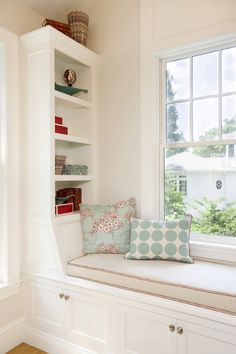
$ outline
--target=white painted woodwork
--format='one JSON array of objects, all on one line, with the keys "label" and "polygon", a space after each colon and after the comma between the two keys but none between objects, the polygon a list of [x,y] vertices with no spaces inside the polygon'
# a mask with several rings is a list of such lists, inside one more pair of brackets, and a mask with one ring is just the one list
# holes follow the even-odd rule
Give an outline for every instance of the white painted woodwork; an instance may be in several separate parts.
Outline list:
[{"label": "white painted woodwork", "polygon": [[184,354],[197,354],[201,353],[214,354],[225,354],[223,353],[232,354],[236,354],[236,344],[235,337],[232,333],[228,333],[224,326],[220,329],[214,329],[195,324],[193,319],[193,322],[180,322],[177,324],[177,328],[183,328],[183,334],[177,334],[178,340],[178,347],[179,353]]},{"label": "white painted woodwork", "polygon": [[171,318],[147,311],[141,310],[137,308],[129,306],[120,306],[119,309],[119,353],[126,354],[134,353],[137,354],[173,354],[177,353],[177,340],[176,333],[169,330],[169,325],[175,325],[175,319]]},{"label": "white painted woodwork", "polygon": [[27,287],[28,295],[31,305],[31,309],[26,308],[26,312],[28,317],[28,321],[34,324],[38,328],[42,328],[48,333],[52,333],[58,335],[65,335],[67,323],[66,320],[66,304],[64,298],[59,297],[61,293],[62,295],[64,290],[40,284],[37,284],[33,286],[30,285]]},{"label": "white painted woodwork", "polygon": [[80,175],[55,175],[55,181],[86,181],[84,182],[89,181],[93,180],[91,179],[93,178],[89,175],[84,176]]},{"label": "white painted woodwork", "polygon": [[20,219],[20,197],[19,186],[20,176],[19,169],[20,165],[19,146],[20,121],[19,118],[19,73],[18,40],[16,35],[0,27],[0,122],[0,214],[0,283],[11,283],[19,281],[19,272],[20,264],[19,257],[20,227],[19,221]]},{"label": "white painted woodwork", "polygon": [[[236,317],[229,315],[143,294],[136,293],[70,277],[53,280],[29,276],[28,286],[31,290],[27,303],[27,320],[26,339],[28,332],[33,346],[40,339],[43,345],[42,349],[53,352],[57,349],[56,344],[63,340],[62,348],[68,347],[72,349],[68,353],[79,354],[88,351],[92,353],[127,354],[197,354],[201,353],[214,354],[236,354]],[[181,327],[183,334],[177,333]],[[170,325],[175,326],[171,332]],[[61,299],[58,294],[64,294]],[[51,337],[47,338],[49,332]],[[59,350],[59,354],[63,352]]]},{"label": "white painted woodwork", "polygon": [[69,315],[69,340],[85,348],[93,350],[96,352],[102,353],[105,351],[112,350],[112,328],[113,324],[111,319],[112,313],[112,304],[103,299],[96,297],[96,293],[92,296],[87,294],[72,292],[70,292],[69,307],[70,314]]},{"label": "white painted woodwork", "polygon": [[72,96],[66,95],[66,94],[61,92],[55,91],[55,96],[56,102],[60,103],[65,106],[72,109],[79,108],[90,108],[91,106],[91,104],[80,98]]},{"label": "white painted woodwork", "polygon": [[73,136],[60,134],[55,134],[55,140],[68,142],[78,144],[82,144],[80,145],[87,144],[91,144],[93,143],[89,140],[91,139],[85,139],[87,138]]},{"label": "white painted woodwork", "polygon": [[[57,189],[69,187],[82,187],[83,202],[95,202],[96,198],[95,175],[96,175],[94,153],[95,141],[95,71],[97,55],[88,49],[52,28],[46,27],[21,36],[21,60],[23,89],[23,126],[25,137],[23,144],[23,157],[24,181],[23,193],[25,202],[24,221],[24,232],[26,244],[26,261],[25,268],[29,271],[65,272],[66,261],[80,254],[82,245],[80,219],[76,216],[69,219],[65,216],[58,219],[55,215],[55,193]],[[55,82],[64,85],[63,78],[64,71],[69,68],[73,68],[77,74],[76,86],[88,89],[88,94],[70,96],[54,90]],[[67,156],[66,163],[87,165],[89,174],[85,176],[55,175],[55,154],[63,154]],[[68,136],[54,133],[54,115],[63,116],[63,124],[68,127]]]}]

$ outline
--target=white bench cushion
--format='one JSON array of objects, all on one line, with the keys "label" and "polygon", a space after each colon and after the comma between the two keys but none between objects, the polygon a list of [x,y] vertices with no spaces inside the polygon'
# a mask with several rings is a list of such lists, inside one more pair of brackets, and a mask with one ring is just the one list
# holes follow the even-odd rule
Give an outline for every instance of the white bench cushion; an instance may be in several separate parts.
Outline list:
[{"label": "white bench cushion", "polygon": [[92,254],[77,258],[68,262],[68,275],[130,290],[136,291],[187,303],[236,315],[236,267],[218,264],[198,261],[192,264],[154,260],[145,261],[124,259],[124,255],[116,254]]}]

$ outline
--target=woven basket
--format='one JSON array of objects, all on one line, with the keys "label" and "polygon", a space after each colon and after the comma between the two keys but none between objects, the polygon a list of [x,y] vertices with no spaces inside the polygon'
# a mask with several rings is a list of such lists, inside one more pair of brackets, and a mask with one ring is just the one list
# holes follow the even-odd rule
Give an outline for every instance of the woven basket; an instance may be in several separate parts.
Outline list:
[{"label": "woven basket", "polygon": [[74,23],[81,22],[87,25],[88,27],[89,22],[89,18],[87,14],[81,11],[73,11],[71,12],[67,15],[68,21],[69,24]]},{"label": "woven basket", "polygon": [[56,155],[55,158],[55,174],[57,175],[61,175],[63,170],[64,165],[66,160],[66,156],[64,155]]},{"label": "woven basket", "polygon": [[68,22],[70,26],[71,33],[71,37],[76,41],[85,46],[86,46],[87,41],[88,29],[89,19],[88,15],[80,11],[73,11],[68,14]]}]

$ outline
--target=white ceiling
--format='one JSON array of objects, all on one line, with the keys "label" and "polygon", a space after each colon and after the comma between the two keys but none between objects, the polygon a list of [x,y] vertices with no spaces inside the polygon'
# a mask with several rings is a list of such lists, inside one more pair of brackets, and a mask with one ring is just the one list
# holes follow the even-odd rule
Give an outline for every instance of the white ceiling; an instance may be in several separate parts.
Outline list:
[{"label": "white ceiling", "polygon": [[67,15],[70,11],[77,10],[88,12],[96,0],[23,0],[23,2],[37,12],[42,16],[46,18],[54,19],[60,21],[66,22],[67,20]]}]

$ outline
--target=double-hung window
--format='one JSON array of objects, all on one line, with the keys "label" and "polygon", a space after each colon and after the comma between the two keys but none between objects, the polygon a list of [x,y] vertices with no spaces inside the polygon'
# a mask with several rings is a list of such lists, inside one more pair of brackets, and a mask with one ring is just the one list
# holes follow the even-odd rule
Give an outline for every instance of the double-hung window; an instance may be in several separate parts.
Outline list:
[{"label": "double-hung window", "polygon": [[161,123],[162,130],[161,141],[160,169],[163,173],[161,180],[163,193],[161,197],[162,214],[169,219],[179,217],[186,213],[193,214],[192,233],[198,235],[205,235],[215,239],[236,241],[236,43],[221,43],[216,46],[194,50],[190,52],[186,50],[182,53],[167,55],[161,59],[162,96]]}]

